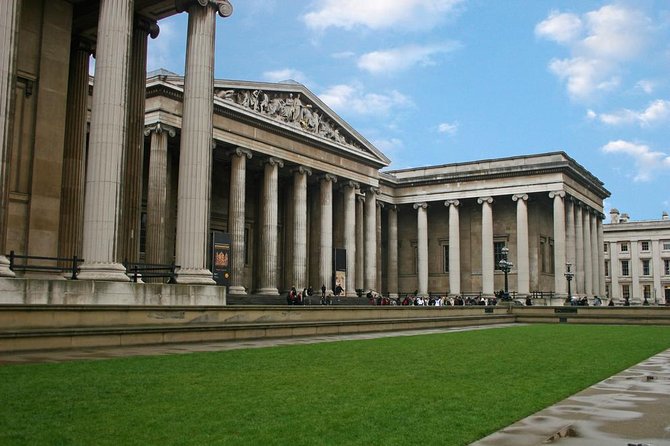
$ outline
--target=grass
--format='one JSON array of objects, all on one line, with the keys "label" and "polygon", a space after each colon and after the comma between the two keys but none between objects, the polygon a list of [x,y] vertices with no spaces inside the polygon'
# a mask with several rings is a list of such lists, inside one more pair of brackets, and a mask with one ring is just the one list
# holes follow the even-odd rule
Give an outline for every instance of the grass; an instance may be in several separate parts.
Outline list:
[{"label": "grass", "polygon": [[531,325],[497,329],[429,335],[168,356],[120,358],[112,360],[0,367],[0,445],[141,445],[158,444],[181,445],[273,445],[358,444],[362,445],[421,444],[461,445],[469,443],[670,347],[670,327],[628,326]]}]

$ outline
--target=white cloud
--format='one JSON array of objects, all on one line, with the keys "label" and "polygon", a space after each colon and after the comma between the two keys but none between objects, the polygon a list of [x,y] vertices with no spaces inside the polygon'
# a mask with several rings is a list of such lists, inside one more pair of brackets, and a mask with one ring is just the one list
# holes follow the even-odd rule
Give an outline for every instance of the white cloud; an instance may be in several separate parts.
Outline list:
[{"label": "white cloud", "polygon": [[398,138],[390,138],[386,139],[373,139],[372,144],[387,155],[396,153],[400,151],[404,146],[403,141]]},{"label": "white cloud", "polygon": [[306,85],[307,78],[301,71],[294,69],[290,68],[278,69],[280,70],[267,71],[262,74],[264,80],[271,82],[279,82],[287,80],[293,80]]},{"label": "white cloud", "polygon": [[574,14],[552,11],[548,18],[536,25],[535,32],[537,36],[555,41],[567,47],[571,54],[569,58],[552,60],[549,65],[550,70],[566,83],[569,95],[575,100],[588,101],[598,92],[613,90],[619,86],[621,76],[630,61],[643,57],[650,43],[654,27],[650,19],[640,11],[616,4],[611,4],[579,16]]},{"label": "white cloud", "polygon": [[466,0],[340,0],[316,0],[314,9],[303,16],[303,20],[309,28],[317,30],[324,30],[330,27],[342,28],[349,30],[356,27],[363,27],[377,30],[390,28],[415,30],[432,28],[450,14],[457,12],[458,7]]},{"label": "white cloud", "polygon": [[649,94],[653,93],[653,92],[656,87],[656,83],[652,81],[648,80],[641,80],[636,83],[635,87],[636,89],[640,89],[646,93]]},{"label": "white cloud", "polygon": [[444,122],[445,123],[440,123],[438,126],[438,132],[443,133],[445,133],[449,135],[453,135],[457,132],[459,127],[459,123],[457,122],[452,123]]},{"label": "white cloud", "polygon": [[633,178],[634,181],[650,181],[659,170],[670,170],[670,156],[662,152],[653,151],[649,146],[622,140],[610,141],[610,142],[601,148],[604,153],[611,154],[623,154],[633,158],[636,171]]},{"label": "white cloud", "polygon": [[376,93],[366,93],[361,86],[357,85],[340,84],[331,87],[318,95],[328,106],[339,112],[349,111],[361,115],[386,115],[394,109],[412,107],[412,101],[406,96],[394,90],[384,94]]},{"label": "white cloud", "polygon": [[582,32],[583,26],[581,19],[577,15],[570,13],[560,13],[554,10],[550,14],[548,18],[536,25],[535,30],[535,35],[542,37],[561,43],[567,43],[576,40]]},{"label": "white cloud", "polygon": [[331,54],[331,57],[337,59],[344,59],[353,58],[356,54],[352,51],[342,51],[344,52],[339,52]]},{"label": "white cloud", "polygon": [[417,64],[424,66],[435,65],[434,55],[448,53],[459,47],[459,43],[450,43],[435,45],[411,45],[380,51],[376,51],[365,54],[360,57],[358,61],[358,67],[373,74],[387,73],[405,70]]},{"label": "white cloud", "polygon": [[638,124],[643,127],[651,126],[659,123],[670,122],[670,100],[654,100],[646,109],[640,111],[636,111],[628,109],[622,109],[612,113],[606,113],[598,114],[589,109],[587,116],[592,119],[597,119],[603,123],[609,125],[613,125]]}]

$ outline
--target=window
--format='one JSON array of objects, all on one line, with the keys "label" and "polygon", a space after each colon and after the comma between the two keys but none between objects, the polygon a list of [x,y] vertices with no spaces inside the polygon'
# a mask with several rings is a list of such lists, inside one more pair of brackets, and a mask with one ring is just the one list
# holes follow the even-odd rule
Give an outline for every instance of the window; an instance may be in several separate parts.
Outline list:
[{"label": "window", "polygon": [[501,270],[499,263],[504,257],[502,250],[506,245],[507,244],[503,241],[497,241],[499,242],[494,242],[494,269],[497,270]]},{"label": "window", "polygon": [[647,300],[651,298],[651,285],[644,285],[643,288],[643,295],[644,299],[648,299]]},{"label": "window", "polygon": [[608,247],[609,245],[606,241],[603,246],[603,250],[606,254],[608,251]]},{"label": "window", "polygon": [[629,276],[629,261],[627,260],[622,260],[621,263],[621,275],[624,276]]},{"label": "window", "polygon": [[670,251],[670,241],[663,241],[663,250],[666,251]]},{"label": "window", "polygon": [[629,249],[628,243],[624,242],[622,242],[620,246],[620,251],[623,252],[627,252],[629,251],[628,247]]},{"label": "window", "polygon": [[609,267],[610,265],[608,260],[606,260],[604,261],[605,275],[606,277],[610,276]]},{"label": "window", "polygon": [[626,284],[622,285],[622,297],[625,299],[629,299],[630,297],[630,286]]},{"label": "window", "polygon": [[650,260],[642,260],[642,275],[644,276],[648,276],[651,274],[650,269]]},{"label": "window", "polygon": [[641,244],[641,251],[645,252],[650,250],[650,242],[648,241],[642,241]]},{"label": "window", "polygon": [[443,272],[448,274],[449,270],[449,245],[443,245]]},{"label": "window", "polygon": [[670,275],[670,260],[666,259],[664,261],[664,275]]}]

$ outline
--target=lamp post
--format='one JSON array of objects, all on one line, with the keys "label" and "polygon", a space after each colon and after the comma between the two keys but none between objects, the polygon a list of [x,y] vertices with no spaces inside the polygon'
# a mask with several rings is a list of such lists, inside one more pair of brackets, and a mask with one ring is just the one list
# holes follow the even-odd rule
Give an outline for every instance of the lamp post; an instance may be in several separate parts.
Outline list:
[{"label": "lamp post", "polygon": [[504,275],[504,293],[503,300],[509,300],[508,278],[508,274],[510,271],[513,264],[512,262],[508,261],[508,256],[509,250],[506,246],[501,249],[501,251],[503,258],[499,262],[499,268],[503,271]]},{"label": "lamp post", "polygon": [[566,262],[566,271],[564,274],[567,280],[568,288],[568,296],[567,296],[565,304],[571,304],[571,281],[574,276],[574,274],[570,269],[572,265],[568,262],[567,264]]}]

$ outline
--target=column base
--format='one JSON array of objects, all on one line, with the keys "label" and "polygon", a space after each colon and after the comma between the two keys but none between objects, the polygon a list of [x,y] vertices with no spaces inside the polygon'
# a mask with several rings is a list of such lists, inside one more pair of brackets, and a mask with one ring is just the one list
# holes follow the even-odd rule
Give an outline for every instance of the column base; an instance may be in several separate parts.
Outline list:
[{"label": "column base", "polygon": [[269,295],[278,295],[280,294],[277,288],[272,287],[269,287],[265,288],[261,288],[257,290],[256,289],[256,294]]},{"label": "column base", "polygon": [[179,284],[192,284],[215,285],[216,283],[212,277],[212,273],[206,269],[177,269],[175,281]]},{"label": "column base", "polygon": [[15,277],[15,273],[9,268],[10,264],[9,260],[3,255],[0,255],[0,277]]},{"label": "column base", "polygon": [[241,286],[229,286],[228,289],[228,294],[233,295],[247,295],[245,287]]},{"label": "column base", "polygon": [[399,295],[396,291],[396,293],[389,293],[389,298],[396,299],[400,296]]},{"label": "column base", "polygon": [[117,263],[83,263],[80,268],[80,272],[77,276],[78,279],[83,280],[97,280],[106,281],[129,282],[130,278],[127,276],[125,267],[121,264]]}]

